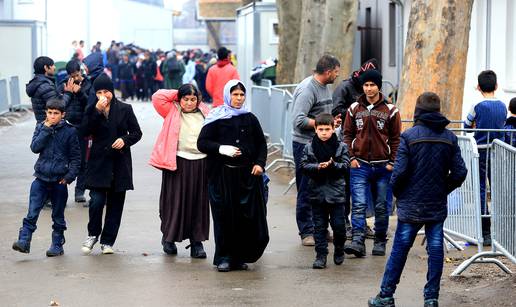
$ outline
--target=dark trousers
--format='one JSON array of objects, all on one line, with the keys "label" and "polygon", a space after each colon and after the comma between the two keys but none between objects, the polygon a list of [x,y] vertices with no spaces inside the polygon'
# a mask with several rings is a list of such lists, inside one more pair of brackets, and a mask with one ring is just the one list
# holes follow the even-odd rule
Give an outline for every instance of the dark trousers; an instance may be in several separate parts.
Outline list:
[{"label": "dark trousers", "polygon": [[[479,174],[480,186],[481,208],[481,214],[489,214],[489,210],[487,204],[487,199],[486,184],[489,179],[490,181],[490,163],[489,158],[487,155],[487,149],[479,149]],[[487,173],[487,178],[485,177]]]},{"label": "dark trousers", "polygon": [[129,98],[133,99],[134,95],[134,82],[131,78],[130,80],[120,80],[120,87],[122,94],[122,99],[126,99]]},{"label": "dark trousers", "polygon": [[419,230],[424,226],[427,243],[428,263],[427,282],[424,288],[424,299],[438,299],[440,287],[440,280],[442,275],[444,258],[443,241],[443,222],[423,223],[405,223],[398,220],[398,223],[390,256],[386,266],[381,287],[381,293],[382,297],[392,297],[400,280],[401,275],[405,265],[409,251],[413,244]]},{"label": "dark trousers", "polygon": [[388,226],[387,192],[391,175],[391,172],[387,170],[385,164],[381,164],[373,165],[365,163],[361,163],[359,168],[355,168],[351,169],[351,182],[352,204],[352,216],[351,220],[353,231],[353,235],[364,235],[366,230],[366,212],[368,204],[368,199],[369,191],[371,191],[373,204],[375,209],[375,233],[380,240],[385,240]]},{"label": "dark trousers", "polygon": [[28,215],[23,220],[23,228],[28,229],[31,233],[35,231],[37,227],[36,225],[41,211],[47,198],[49,198],[52,204],[52,217],[53,223],[52,227],[55,231],[59,231],[61,232],[67,229],[64,217],[64,212],[68,195],[67,185],[56,182],[47,182],[36,178],[32,183],[30,191]]},{"label": "dark trousers", "polygon": [[303,174],[300,163],[305,145],[297,142],[293,141],[293,151],[295,166],[295,170],[297,191],[296,212],[296,219],[299,231],[299,235],[303,238],[314,234],[314,225],[312,219],[312,207],[309,201],[308,196],[308,184],[309,178]]},{"label": "dark trousers", "polygon": [[328,224],[331,225],[333,232],[333,242],[336,249],[338,248],[343,249],[346,238],[346,232],[345,228],[346,224],[345,217],[345,207],[343,203],[335,204],[330,204],[325,202],[318,204],[313,204],[312,209],[314,229],[315,248],[317,255],[328,256],[328,244],[327,240]]},{"label": "dark trousers", "polygon": [[75,192],[75,196],[83,195],[85,191],[85,178],[86,158],[87,150],[89,139],[81,136],[79,137],[79,141],[81,152],[81,163],[78,175],[76,181]]},{"label": "dark trousers", "polygon": [[[125,191],[119,192],[115,192],[113,188],[108,189],[94,189],[90,190],[89,218],[88,231],[89,236],[100,236],[100,243],[112,246],[116,240],[121,221],[126,192]],[[104,227],[102,227],[102,218],[105,205],[106,211],[104,221]]]}]

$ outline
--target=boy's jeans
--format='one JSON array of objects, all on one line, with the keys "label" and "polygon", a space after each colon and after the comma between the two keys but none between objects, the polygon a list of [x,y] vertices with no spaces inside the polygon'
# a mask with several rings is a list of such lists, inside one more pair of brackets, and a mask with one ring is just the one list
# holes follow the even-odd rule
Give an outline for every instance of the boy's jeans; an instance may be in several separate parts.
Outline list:
[{"label": "boy's jeans", "polygon": [[[491,179],[490,165],[490,161],[488,162],[489,158],[487,155],[487,149],[479,149],[479,164],[480,186],[481,208],[481,214],[489,214],[488,208],[486,204],[486,181]],[[486,172],[487,174],[487,180],[486,179]]]},{"label": "boy's jeans", "polygon": [[315,244],[315,248],[317,255],[328,256],[328,250],[327,236],[328,228],[328,222],[331,226],[333,231],[333,241],[335,248],[343,248],[346,238],[345,228],[346,224],[345,217],[345,206],[343,203],[335,204],[324,203],[314,204],[312,206],[313,220],[315,229],[314,234]]},{"label": "boy's jeans", "polygon": [[373,165],[365,163],[360,163],[360,168],[351,168],[351,174],[352,212],[352,216],[351,221],[353,230],[353,234],[365,234],[366,218],[366,211],[368,204],[368,196],[370,190],[375,210],[375,232],[379,237],[383,237],[387,234],[388,224],[387,194],[390,178],[392,173],[386,169],[386,164],[379,164]]},{"label": "boy's jeans", "polygon": [[293,142],[293,153],[295,165],[297,193],[296,212],[296,219],[299,231],[299,235],[303,238],[314,234],[314,225],[312,219],[312,208],[308,199],[308,177],[302,173],[300,163],[305,145],[297,142]]},{"label": "boy's jeans", "polygon": [[400,280],[400,277],[406,262],[408,253],[413,244],[419,230],[424,226],[427,242],[428,263],[427,282],[424,289],[424,299],[438,299],[440,287],[440,281],[442,274],[444,257],[443,244],[443,222],[423,223],[406,223],[398,221],[392,250],[386,266],[381,287],[381,297],[392,297]]},{"label": "boy's jeans", "polygon": [[31,233],[35,231],[38,218],[41,211],[47,198],[49,198],[52,204],[52,210],[53,230],[62,232],[62,231],[66,230],[66,223],[64,217],[64,212],[68,195],[67,185],[56,182],[47,182],[36,178],[32,183],[30,191],[28,215],[23,220],[23,227],[29,230]]}]

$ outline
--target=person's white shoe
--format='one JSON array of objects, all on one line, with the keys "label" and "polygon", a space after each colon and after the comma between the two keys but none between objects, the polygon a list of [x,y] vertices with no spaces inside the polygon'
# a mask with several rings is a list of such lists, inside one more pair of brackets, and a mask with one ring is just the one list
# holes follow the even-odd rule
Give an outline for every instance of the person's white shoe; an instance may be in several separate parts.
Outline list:
[{"label": "person's white shoe", "polygon": [[113,246],[102,244],[101,246],[102,254],[113,254],[114,252],[113,248],[111,247]]},{"label": "person's white shoe", "polygon": [[81,249],[83,253],[88,254],[92,252],[93,247],[98,240],[97,236],[88,236],[84,242],[83,241],[82,247]]}]

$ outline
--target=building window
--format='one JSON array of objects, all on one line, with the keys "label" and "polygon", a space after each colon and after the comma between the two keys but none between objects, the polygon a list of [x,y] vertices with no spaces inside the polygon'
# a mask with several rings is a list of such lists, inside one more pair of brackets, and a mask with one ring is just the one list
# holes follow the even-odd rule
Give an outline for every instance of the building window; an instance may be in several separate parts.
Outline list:
[{"label": "building window", "polygon": [[390,3],[389,4],[389,66],[396,66],[396,4],[392,2]]},{"label": "building window", "polygon": [[269,35],[270,39],[269,42],[271,44],[278,44],[279,42],[279,24],[277,19],[272,19],[270,20],[269,31]]}]

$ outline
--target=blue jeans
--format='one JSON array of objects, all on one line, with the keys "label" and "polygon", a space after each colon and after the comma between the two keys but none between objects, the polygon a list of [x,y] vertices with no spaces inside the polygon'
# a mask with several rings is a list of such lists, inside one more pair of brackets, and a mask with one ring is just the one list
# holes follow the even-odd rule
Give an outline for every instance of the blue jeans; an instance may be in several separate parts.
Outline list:
[{"label": "blue jeans", "polygon": [[379,239],[384,240],[387,232],[388,226],[387,192],[391,175],[391,172],[386,169],[386,164],[381,164],[373,165],[365,163],[360,163],[360,168],[351,168],[351,174],[352,212],[351,220],[353,231],[353,235],[365,234],[366,220],[366,212],[368,205],[369,191],[371,194],[371,200],[374,205],[375,221],[375,233]]},{"label": "blue jeans", "polygon": [[427,282],[424,289],[424,299],[439,299],[440,281],[442,274],[444,258],[443,241],[443,222],[423,223],[406,223],[399,221],[398,222],[392,249],[389,259],[386,265],[381,287],[381,297],[392,297],[400,280],[400,277],[406,262],[409,251],[413,244],[419,230],[424,226],[427,242],[428,263]]},{"label": "blue jeans", "polygon": [[27,216],[23,220],[23,228],[28,229],[32,234],[37,228],[37,220],[47,198],[52,202],[52,216],[53,224],[52,226],[53,230],[62,232],[67,229],[64,217],[64,212],[68,196],[67,184],[60,184],[57,182],[47,182],[37,178],[31,183],[29,202],[29,207]]},{"label": "blue jeans", "polygon": [[346,232],[345,207],[344,203],[335,204],[323,203],[312,205],[313,219],[315,227],[314,240],[315,238],[315,250],[317,255],[328,256],[328,244],[327,240],[328,228],[328,224],[331,225],[333,232],[333,242],[336,249],[339,248],[343,250],[346,237]]},{"label": "blue jeans", "polygon": [[486,172],[487,174],[487,180],[490,180],[490,164],[489,157],[487,157],[487,149],[479,149],[479,173],[480,187],[481,209],[481,214],[489,214],[489,210],[486,204]]},{"label": "blue jeans", "polygon": [[300,163],[305,145],[297,142],[293,141],[293,151],[295,166],[297,192],[296,213],[296,219],[299,231],[299,235],[303,238],[314,234],[314,226],[312,218],[312,208],[308,198],[308,184],[309,178],[303,174],[301,168]]}]

